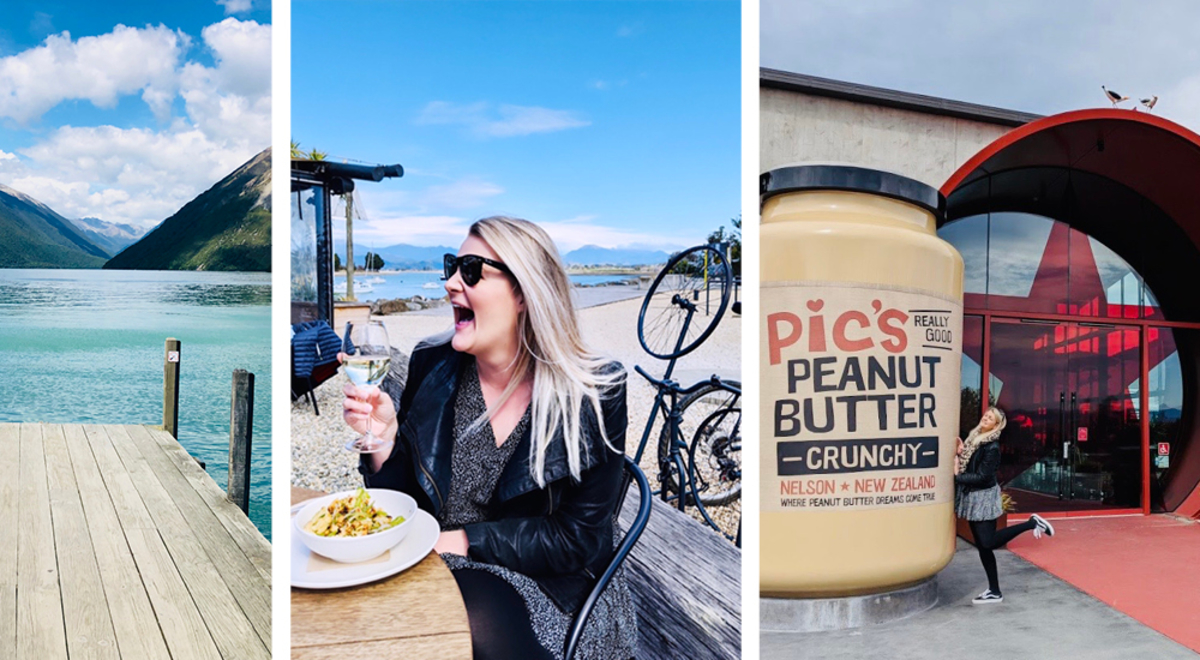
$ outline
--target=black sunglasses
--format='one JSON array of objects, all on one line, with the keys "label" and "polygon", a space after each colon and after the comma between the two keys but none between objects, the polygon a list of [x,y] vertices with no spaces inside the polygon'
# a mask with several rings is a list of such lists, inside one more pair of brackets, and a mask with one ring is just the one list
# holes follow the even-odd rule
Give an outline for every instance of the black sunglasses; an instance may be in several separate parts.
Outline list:
[{"label": "black sunglasses", "polygon": [[505,264],[477,255],[470,254],[461,256],[447,253],[444,257],[444,279],[449,280],[456,272],[461,272],[461,278],[466,286],[473,287],[479,282],[482,276],[482,267],[485,263],[509,275],[513,274]]}]

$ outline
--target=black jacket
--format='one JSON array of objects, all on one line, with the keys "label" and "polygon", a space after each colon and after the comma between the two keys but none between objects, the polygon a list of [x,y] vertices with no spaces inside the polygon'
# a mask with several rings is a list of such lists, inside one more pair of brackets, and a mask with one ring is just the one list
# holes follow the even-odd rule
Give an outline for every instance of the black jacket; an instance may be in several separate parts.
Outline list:
[{"label": "black jacket", "polygon": [[[593,408],[584,401],[580,420],[588,451],[581,458],[581,481],[571,478],[561,429],[545,451],[545,488],[538,487],[529,470],[531,432],[526,429],[497,484],[488,521],[465,525],[471,560],[503,566],[533,578],[564,611],[575,612],[613,555],[613,516],[618,499],[623,470],[623,458],[605,446]],[[406,387],[396,403],[398,427],[395,448],[377,473],[370,474],[362,467],[366,486],[404,491],[416,499],[420,507],[437,515],[450,488],[455,396],[464,359],[474,359],[454,350],[445,336],[421,342],[411,356]],[[627,418],[624,382],[603,393],[602,406],[609,443],[623,453]],[[612,370],[624,369],[617,363],[611,363]]]},{"label": "black jacket", "polygon": [[982,490],[997,485],[996,474],[1001,461],[1000,441],[997,439],[976,449],[962,472],[955,477],[956,484],[962,485],[968,491]]}]

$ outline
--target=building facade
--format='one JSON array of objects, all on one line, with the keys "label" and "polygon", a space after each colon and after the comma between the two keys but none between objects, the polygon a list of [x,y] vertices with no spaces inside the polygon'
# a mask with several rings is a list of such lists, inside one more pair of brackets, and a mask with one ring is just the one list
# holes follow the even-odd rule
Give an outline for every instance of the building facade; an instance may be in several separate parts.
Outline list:
[{"label": "building facade", "polygon": [[1124,109],[1079,110],[1047,117],[764,69],[761,73],[761,171],[799,162],[846,163],[896,172],[938,187],[947,199],[947,216],[938,234],[958,248],[965,262],[961,432],[966,435],[988,403],[1000,406],[1009,415],[1000,480],[1021,511],[1074,515],[1169,512],[1195,517],[1200,511],[1200,421],[1200,293],[1194,289],[1200,275],[1200,135],[1152,114]]}]

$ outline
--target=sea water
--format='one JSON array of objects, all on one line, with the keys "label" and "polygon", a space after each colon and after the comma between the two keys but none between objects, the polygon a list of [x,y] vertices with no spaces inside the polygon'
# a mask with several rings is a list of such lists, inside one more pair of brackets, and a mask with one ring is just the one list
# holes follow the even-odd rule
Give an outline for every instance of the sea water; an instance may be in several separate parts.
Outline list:
[{"label": "sea water", "polygon": [[[410,271],[382,273],[355,271],[355,288],[356,298],[361,301],[408,298],[418,295],[431,299],[437,299],[446,296],[441,271]],[[606,275],[572,274],[570,280],[574,286],[591,286],[624,282],[631,279],[636,279],[636,275]],[[338,275],[333,282],[335,295],[344,295],[346,287],[346,279],[344,275]]]},{"label": "sea water", "polygon": [[250,519],[269,540],[271,536],[271,411],[270,274],[157,271],[45,270],[0,269],[0,422],[25,422],[162,425],[164,339],[171,337],[181,340],[179,423],[179,441],[191,455],[207,463],[207,472],[224,490],[227,478],[232,370],[240,368],[255,374]]}]

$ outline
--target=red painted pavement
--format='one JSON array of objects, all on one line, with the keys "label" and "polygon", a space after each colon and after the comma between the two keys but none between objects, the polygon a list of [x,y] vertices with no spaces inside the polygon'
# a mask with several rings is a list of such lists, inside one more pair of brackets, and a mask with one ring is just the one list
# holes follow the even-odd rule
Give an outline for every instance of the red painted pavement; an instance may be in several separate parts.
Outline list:
[{"label": "red painted pavement", "polygon": [[1200,594],[1200,523],[1162,515],[1051,519],[1057,534],[1052,538],[1034,539],[1030,532],[1009,543],[1009,550],[1103,602],[1195,651],[1200,652],[1200,606],[1197,599]]}]

